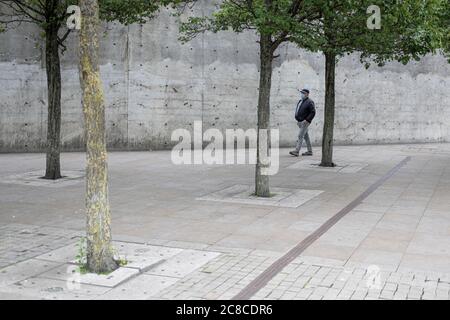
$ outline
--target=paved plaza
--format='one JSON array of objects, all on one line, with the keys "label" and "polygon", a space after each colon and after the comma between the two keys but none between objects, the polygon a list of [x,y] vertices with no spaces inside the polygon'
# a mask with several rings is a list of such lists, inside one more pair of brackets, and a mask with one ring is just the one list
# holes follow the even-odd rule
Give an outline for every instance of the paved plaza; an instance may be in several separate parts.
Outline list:
[{"label": "paved plaza", "polygon": [[318,299],[450,299],[450,144],[424,144],[415,145],[338,146],[335,150],[336,168],[321,168],[319,151],[311,158],[290,158],[287,148],[280,150],[280,172],[271,178],[273,198],[262,200],[251,196],[254,179],[254,165],[172,165],[170,151],[138,152],[113,152],[109,154],[110,196],[114,245],[118,255],[126,260],[127,264],[112,274],[93,278],[76,271],[76,256],[83,239],[85,226],[84,205],[84,153],[63,153],[62,160],[64,179],[50,183],[39,178],[45,165],[45,154],[0,154],[0,299]]}]

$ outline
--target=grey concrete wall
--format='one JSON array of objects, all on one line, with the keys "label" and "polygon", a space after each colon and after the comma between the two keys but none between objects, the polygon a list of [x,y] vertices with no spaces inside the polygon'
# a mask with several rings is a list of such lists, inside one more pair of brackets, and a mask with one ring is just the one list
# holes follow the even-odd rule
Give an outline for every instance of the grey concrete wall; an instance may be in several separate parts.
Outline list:
[{"label": "grey concrete wall", "polygon": [[[158,19],[144,25],[123,26],[113,23],[106,25],[102,42],[101,69],[107,100],[107,138],[110,149],[156,149],[167,148],[174,144],[170,140],[172,131],[179,128],[191,129],[195,120],[204,120],[204,129],[212,127],[222,129],[255,127],[258,86],[258,48],[255,35],[249,33],[238,35],[231,33],[201,36],[190,43],[183,45],[178,42],[178,27],[168,12],[163,12]],[[349,56],[341,59],[337,72],[337,96],[336,143],[343,144],[400,143],[450,141],[450,66],[442,56],[432,56],[406,66],[392,62],[384,68],[373,67],[368,70],[361,66],[357,56]],[[0,36],[0,152],[44,150],[46,131],[46,80],[43,59],[42,41],[37,30],[31,26],[24,26]],[[292,45],[285,45],[279,49],[280,57],[276,60],[273,79],[272,126],[280,129],[282,146],[294,145],[297,131],[293,115],[298,96],[297,88],[308,86],[318,108],[318,116],[312,127],[312,137],[316,144],[320,143],[323,122],[324,60],[321,54],[306,53]],[[83,149],[83,124],[77,63],[76,35],[72,35],[63,58],[62,139],[65,151]],[[198,13],[211,11],[210,4],[197,7]]]}]

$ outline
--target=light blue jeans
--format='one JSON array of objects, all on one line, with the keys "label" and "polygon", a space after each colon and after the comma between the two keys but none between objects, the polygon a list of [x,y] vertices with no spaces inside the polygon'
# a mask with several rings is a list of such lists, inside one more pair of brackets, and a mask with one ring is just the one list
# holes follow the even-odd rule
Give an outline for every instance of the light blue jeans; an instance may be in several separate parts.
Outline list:
[{"label": "light blue jeans", "polygon": [[312,147],[308,131],[310,125],[311,124],[306,121],[302,121],[304,122],[298,122],[298,125],[300,129],[299,133],[298,138],[296,149],[297,152],[300,152],[301,149],[303,144],[303,140],[305,141],[307,146],[308,152],[312,152]]}]

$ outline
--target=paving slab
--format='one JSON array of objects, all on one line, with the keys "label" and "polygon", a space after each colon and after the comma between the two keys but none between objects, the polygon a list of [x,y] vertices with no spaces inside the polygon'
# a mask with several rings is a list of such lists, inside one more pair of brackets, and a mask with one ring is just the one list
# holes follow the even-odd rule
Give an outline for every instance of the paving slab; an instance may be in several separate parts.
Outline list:
[{"label": "paving slab", "polygon": [[146,274],[175,277],[177,278],[181,278],[198,269],[205,265],[205,264],[221,255],[221,253],[216,252],[212,252],[193,250],[186,250],[164,262],[152,269],[147,271]]},{"label": "paving slab", "polygon": [[183,249],[151,245],[134,243],[113,241],[113,245],[118,254],[120,258],[127,260],[126,268],[136,268],[143,272],[149,269],[153,266],[162,262],[175,256],[183,251]]},{"label": "paving slab", "polygon": [[30,259],[66,245],[75,241],[79,234],[78,231],[43,226],[12,223],[1,227],[0,234],[0,268]]},{"label": "paving slab", "polygon": [[145,300],[154,298],[158,298],[158,293],[176,283],[180,279],[172,277],[143,274],[131,280],[116,288],[112,289],[98,297],[97,299],[104,300]]},{"label": "paving slab", "polygon": [[15,283],[16,282],[35,276],[62,265],[59,263],[48,261],[43,261],[35,259],[30,259],[25,261],[0,269],[0,287],[4,287]]},{"label": "paving slab", "polygon": [[439,255],[425,254],[405,254],[403,257],[399,267],[399,271],[406,272],[420,271],[429,273],[433,273],[450,274],[450,257],[446,256]]},{"label": "paving slab", "polygon": [[106,287],[82,284],[73,282],[36,277],[21,281],[11,286],[5,287],[0,287],[0,299],[35,299],[58,300],[86,300],[93,299],[98,296],[107,292],[110,288]]},{"label": "paving slab", "polygon": [[184,249],[166,246],[136,243],[125,242],[113,241],[113,246],[120,254],[126,258],[130,256],[137,256],[158,257],[164,259],[172,257],[182,252]]},{"label": "paving slab", "polygon": [[78,251],[78,246],[77,241],[64,247],[45,253],[34,258],[40,260],[49,261],[63,263],[68,263],[74,260],[77,255]]}]

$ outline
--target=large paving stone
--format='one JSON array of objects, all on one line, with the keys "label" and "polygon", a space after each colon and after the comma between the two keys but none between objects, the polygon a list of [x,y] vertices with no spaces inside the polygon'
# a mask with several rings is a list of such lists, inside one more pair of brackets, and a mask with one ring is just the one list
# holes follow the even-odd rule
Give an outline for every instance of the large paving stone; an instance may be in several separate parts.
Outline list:
[{"label": "large paving stone", "polygon": [[148,261],[153,261],[157,260],[168,259],[182,252],[183,249],[169,247],[135,243],[114,241],[113,245],[115,249],[121,258],[125,258],[128,262],[127,267],[136,267],[144,265],[148,263]]},{"label": "large paving stone", "polygon": [[74,260],[77,254],[78,250],[78,245],[77,243],[73,243],[71,244],[63,247],[49,252],[42,255],[36,257],[35,259],[55,262],[64,263],[68,263]]},{"label": "large paving stone", "polygon": [[11,286],[0,288],[0,299],[40,299],[63,300],[80,300],[93,299],[98,296],[107,292],[111,288],[107,287],[89,285],[60,280],[49,279],[40,277],[32,278],[21,281]]},{"label": "large paving stone", "polygon": [[200,268],[212,260],[220,255],[220,253],[194,250],[186,250],[181,253],[168,260],[145,273],[148,274],[163,276],[169,276],[174,277],[181,278]]},{"label": "large paving stone", "polygon": [[97,298],[103,300],[141,300],[153,298],[157,297],[158,293],[174,284],[179,280],[178,278],[161,276],[153,275],[143,274],[135,278],[134,278],[120,286],[111,290]]},{"label": "large paving stone", "polygon": [[52,269],[57,267],[61,264],[55,262],[47,261],[43,261],[35,259],[31,259],[0,269],[0,287],[3,287],[14,284],[16,282],[35,276]]}]

